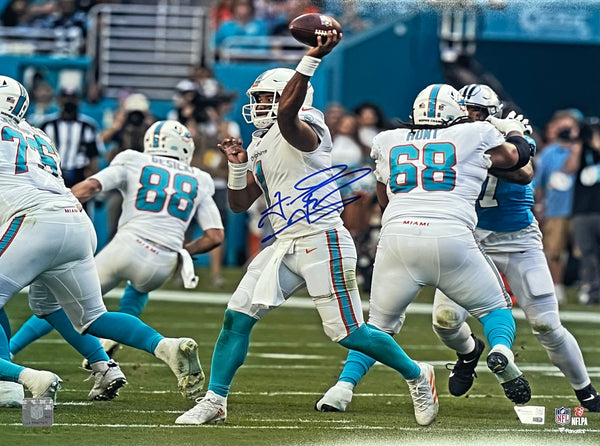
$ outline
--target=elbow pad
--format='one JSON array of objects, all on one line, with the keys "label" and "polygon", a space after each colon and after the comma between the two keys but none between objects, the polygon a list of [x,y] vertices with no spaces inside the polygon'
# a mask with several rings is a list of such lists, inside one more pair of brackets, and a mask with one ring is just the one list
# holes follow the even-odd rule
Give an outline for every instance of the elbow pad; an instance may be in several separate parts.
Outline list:
[{"label": "elbow pad", "polygon": [[506,141],[515,145],[519,156],[518,162],[511,168],[505,170],[510,171],[515,171],[528,164],[530,159],[533,154],[532,152],[532,148],[528,142],[524,137],[520,136],[511,136],[506,138]]}]

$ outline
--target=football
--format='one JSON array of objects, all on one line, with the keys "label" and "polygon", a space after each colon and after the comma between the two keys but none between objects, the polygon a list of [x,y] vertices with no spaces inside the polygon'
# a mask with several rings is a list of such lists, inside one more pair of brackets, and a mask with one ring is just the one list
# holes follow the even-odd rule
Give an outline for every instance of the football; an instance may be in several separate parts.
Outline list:
[{"label": "football", "polygon": [[332,30],[336,30],[338,34],[342,32],[341,25],[333,18],[327,15],[316,13],[308,13],[297,17],[289,23],[289,27],[290,33],[295,39],[304,44],[313,47],[318,46],[317,35],[325,36],[328,31]]}]

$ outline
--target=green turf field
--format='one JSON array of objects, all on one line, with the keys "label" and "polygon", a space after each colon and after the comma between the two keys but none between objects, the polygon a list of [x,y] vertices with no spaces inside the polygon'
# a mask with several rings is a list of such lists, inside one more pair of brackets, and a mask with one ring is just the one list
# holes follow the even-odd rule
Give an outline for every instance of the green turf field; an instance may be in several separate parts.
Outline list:
[{"label": "green turf field", "polygon": [[[130,383],[113,402],[89,402],[86,396],[92,384],[80,367],[81,357],[54,333],[29,346],[14,359],[16,363],[57,372],[65,382],[59,396],[52,427],[22,427],[21,409],[0,409],[0,445],[377,445],[600,445],[600,414],[586,413],[587,426],[568,426],[561,432],[554,420],[554,408],[573,408],[579,405],[568,383],[550,363],[545,352],[530,332],[524,320],[517,320],[518,334],[514,347],[518,362],[531,383],[533,395],[530,405],[545,406],[545,425],[524,425],[519,422],[511,404],[482,360],[478,369],[479,376],[467,397],[454,398],[448,393],[445,363],[455,361],[454,353],[444,348],[431,331],[429,315],[409,312],[405,325],[397,340],[413,358],[434,363],[441,408],[437,421],[426,429],[416,424],[406,384],[396,373],[378,364],[357,388],[347,413],[317,413],[313,408],[315,401],[336,379],[345,357],[345,349],[331,342],[323,333],[316,310],[289,305],[269,314],[254,330],[246,363],[236,375],[228,403],[227,423],[210,426],[175,426],[174,419],[194,404],[179,395],[174,377],[166,365],[147,353],[125,347],[115,354]],[[225,304],[203,302],[199,295],[196,302],[167,302],[151,298],[142,318],[165,335],[194,337],[198,342],[200,358],[208,376],[213,345],[219,333]],[[564,324],[578,339],[595,386],[600,389],[600,324],[575,319]],[[18,295],[6,307],[15,331],[30,314],[24,295]],[[570,305],[568,309],[597,313],[599,308]],[[115,310],[118,300],[107,298],[107,307]],[[427,296],[420,296],[418,302],[427,303]],[[473,323],[476,333],[481,334],[479,326]]]}]

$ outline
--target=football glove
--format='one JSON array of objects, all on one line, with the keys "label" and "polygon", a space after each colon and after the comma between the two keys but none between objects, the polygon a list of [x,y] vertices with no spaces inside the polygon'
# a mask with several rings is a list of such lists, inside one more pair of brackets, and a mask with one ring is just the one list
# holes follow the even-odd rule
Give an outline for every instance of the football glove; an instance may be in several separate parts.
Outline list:
[{"label": "football glove", "polygon": [[506,118],[502,119],[491,116],[487,116],[487,121],[488,121],[501,132],[506,135],[513,131],[517,131],[524,134],[525,132],[525,125],[519,120],[512,118]]},{"label": "football glove", "polygon": [[530,123],[529,124],[529,120],[522,115],[521,114],[517,115],[515,111],[511,111],[507,116],[506,118],[509,119],[515,119],[519,121],[521,121],[525,128],[524,135],[528,135],[532,134],[532,127]]}]

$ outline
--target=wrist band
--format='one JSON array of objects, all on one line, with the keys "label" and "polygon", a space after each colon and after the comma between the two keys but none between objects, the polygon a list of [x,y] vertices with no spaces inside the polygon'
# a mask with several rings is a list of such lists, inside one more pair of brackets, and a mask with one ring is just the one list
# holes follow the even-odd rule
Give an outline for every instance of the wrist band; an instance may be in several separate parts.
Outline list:
[{"label": "wrist band", "polygon": [[321,59],[310,56],[303,56],[297,67],[295,71],[306,76],[311,77],[313,76],[317,68],[321,62]]},{"label": "wrist band", "polygon": [[236,164],[228,162],[228,180],[227,187],[232,190],[241,190],[246,188],[247,184],[247,180],[248,162]]}]

